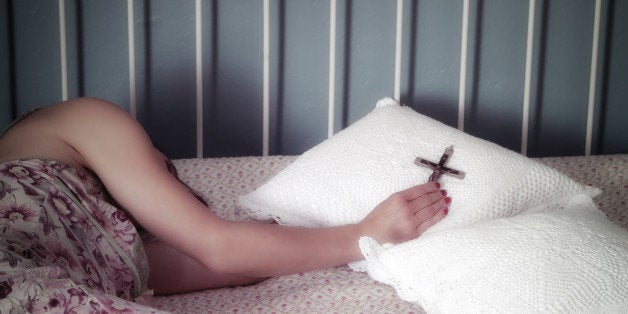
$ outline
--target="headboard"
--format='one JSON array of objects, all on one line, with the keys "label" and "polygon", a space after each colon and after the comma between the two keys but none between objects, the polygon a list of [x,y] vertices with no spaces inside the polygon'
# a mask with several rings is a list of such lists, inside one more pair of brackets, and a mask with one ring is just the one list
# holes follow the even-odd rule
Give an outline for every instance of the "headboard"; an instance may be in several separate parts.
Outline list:
[{"label": "headboard", "polygon": [[142,123],[156,143],[172,158],[282,154],[299,154],[370,112],[377,100],[389,95],[444,123],[530,156],[547,156],[628,153],[628,1],[607,0],[495,1],[473,0],[428,1],[410,0],[185,0],[129,0],[103,1],[57,0],[7,0],[0,3],[0,127],[6,126],[15,116],[29,109],[80,96],[104,98],[124,107]]}]

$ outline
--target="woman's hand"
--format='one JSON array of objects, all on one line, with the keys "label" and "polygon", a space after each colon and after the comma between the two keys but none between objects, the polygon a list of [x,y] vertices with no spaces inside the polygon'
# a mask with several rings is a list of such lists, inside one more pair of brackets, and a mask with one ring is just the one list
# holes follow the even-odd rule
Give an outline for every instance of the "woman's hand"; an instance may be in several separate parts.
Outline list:
[{"label": "woman's hand", "polygon": [[440,185],[434,181],[424,184],[412,187],[394,194],[389,197],[377,206],[365,219],[360,222],[364,231],[365,235],[372,237],[380,243],[401,243],[416,238],[430,227],[445,217],[448,211],[448,207],[451,200],[446,194],[445,190],[440,190]]}]

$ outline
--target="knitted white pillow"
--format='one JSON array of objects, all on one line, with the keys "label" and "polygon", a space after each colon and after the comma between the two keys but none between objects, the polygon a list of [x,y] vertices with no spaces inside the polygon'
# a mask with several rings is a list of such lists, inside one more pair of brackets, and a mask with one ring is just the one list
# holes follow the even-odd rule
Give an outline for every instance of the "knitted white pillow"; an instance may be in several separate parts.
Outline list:
[{"label": "knitted white pillow", "polygon": [[554,170],[521,155],[484,140],[471,136],[400,105],[392,99],[386,98],[379,101],[371,113],[300,156],[289,166],[253,192],[239,198],[238,206],[244,209],[254,218],[262,220],[273,219],[282,224],[312,227],[343,225],[360,221],[378,204],[393,193],[427,181],[432,170],[414,165],[414,161],[417,156],[437,162],[447,147],[453,145],[454,152],[447,166],[466,172],[466,177],[462,180],[445,176],[439,181],[452,199],[447,217],[427,231],[427,233],[495,218],[512,216],[523,211],[533,211],[567,205],[573,196],[584,193],[593,196],[599,192],[595,189],[585,187]]},{"label": "knitted white pillow", "polygon": [[392,285],[402,299],[420,304],[427,312],[458,313],[547,313],[625,313],[628,308],[628,232],[608,220],[587,197],[582,197],[582,203],[566,209],[545,212],[527,213],[508,218],[490,220],[469,226],[447,230],[422,236],[414,240],[385,249],[371,239],[364,236],[360,241],[361,249],[367,260],[369,274],[376,280]]}]

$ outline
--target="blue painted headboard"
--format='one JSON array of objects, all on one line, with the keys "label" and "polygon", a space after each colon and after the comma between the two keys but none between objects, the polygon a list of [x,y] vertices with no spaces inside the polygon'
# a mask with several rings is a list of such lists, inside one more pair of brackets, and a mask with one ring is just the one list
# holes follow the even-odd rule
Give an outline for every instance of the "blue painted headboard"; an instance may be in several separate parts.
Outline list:
[{"label": "blue painted headboard", "polygon": [[29,109],[80,96],[102,97],[128,110],[142,123],[156,143],[172,158],[301,153],[365,115],[380,97],[395,97],[416,110],[469,133],[531,156],[628,153],[628,1],[610,0],[450,0],[446,1],[392,0],[127,0],[103,1],[58,0],[6,0],[0,6],[0,127],[4,127],[17,115]]}]

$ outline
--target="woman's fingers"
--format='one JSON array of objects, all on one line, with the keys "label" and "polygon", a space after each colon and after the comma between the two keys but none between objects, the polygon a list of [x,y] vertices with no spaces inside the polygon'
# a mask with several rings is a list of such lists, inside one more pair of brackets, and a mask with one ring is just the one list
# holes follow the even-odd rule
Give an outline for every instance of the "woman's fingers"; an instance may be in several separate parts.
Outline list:
[{"label": "woman's fingers", "polygon": [[423,233],[427,229],[445,217],[448,211],[449,204],[451,203],[451,198],[446,197],[446,192],[443,190],[439,190],[421,196],[410,202],[416,211],[414,217],[415,224],[419,235]]},{"label": "woman's fingers", "polygon": [[441,220],[447,215],[448,208],[443,208],[445,209],[440,210],[434,215],[425,220],[421,223],[418,225],[417,232],[419,236],[429,228],[440,221]]},{"label": "woman's fingers", "polygon": [[437,182],[429,182],[427,183],[411,187],[405,190],[398,192],[404,200],[408,201],[412,201],[426,194],[432,193],[440,190],[440,184]]},{"label": "woman's fingers", "polygon": [[[415,213],[415,220],[419,224],[428,219],[439,213],[439,211],[443,211],[448,208],[452,198],[446,197],[442,195],[439,197],[432,194],[431,198],[426,197],[428,203],[419,208]],[[432,202],[435,198],[438,198]]]},{"label": "woman's fingers", "polygon": [[446,195],[446,192],[442,190],[435,190],[424,194],[414,199],[408,201],[411,206],[417,211],[421,210],[425,207],[437,202],[438,201],[444,199]]}]

